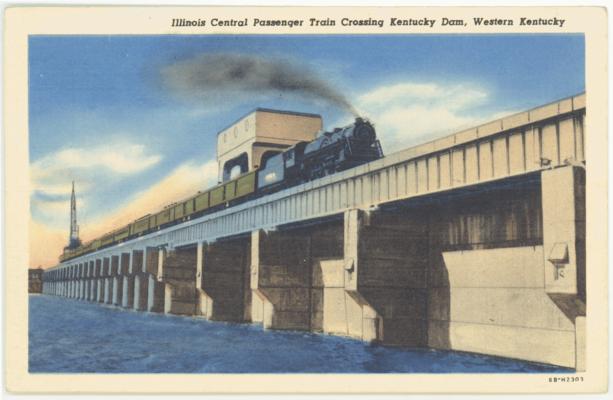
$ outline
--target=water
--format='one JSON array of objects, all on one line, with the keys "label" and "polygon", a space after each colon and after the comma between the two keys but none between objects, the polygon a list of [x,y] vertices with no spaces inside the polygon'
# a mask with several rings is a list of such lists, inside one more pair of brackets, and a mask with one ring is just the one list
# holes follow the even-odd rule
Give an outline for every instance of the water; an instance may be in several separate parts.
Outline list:
[{"label": "water", "polygon": [[305,372],[362,373],[402,372],[409,373],[528,372],[567,372],[568,370],[551,366],[472,354],[422,349],[399,349],[366,344],[360,341],[321,334],[283,331],[265,331],[257,325],[210,322],[203,319],[137,312],[59,297],[42,295],[31,295],[29,301],[29,372],[161,373],[301,373]]}]

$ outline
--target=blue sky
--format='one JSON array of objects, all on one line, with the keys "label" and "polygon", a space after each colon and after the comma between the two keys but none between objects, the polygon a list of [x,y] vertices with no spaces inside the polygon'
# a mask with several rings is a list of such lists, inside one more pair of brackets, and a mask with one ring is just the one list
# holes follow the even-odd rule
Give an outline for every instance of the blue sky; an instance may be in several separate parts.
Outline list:
[{"label": "blue sky", "polygon": [[584,91],[584,39],[582,35],[397,35],[375,36],[31,36],[29,43],[29,99],[30,155],[32,182],[31,205],[33,220],[37,228],[67,239],[70,181],[75,178],[79,195],[79,218],[82,236],[87,239],[122,221],[154,210],[140,208],[156,207],[173,196],[183,196],[215,183],[216,171],[214,163],[216,132],[256,107],[263,107],[320,113],[327,128],[351,121],[352,115],[324,100],[275,91],[244,93],[220,90],[195,95],[175,90],[164,81],[162,73],[165,69],[210,54],[240,54],[284,62],[309,71],[345,95],[356,108],[374,122],[386,153],[465,128],[508,113],[519,111]]}]

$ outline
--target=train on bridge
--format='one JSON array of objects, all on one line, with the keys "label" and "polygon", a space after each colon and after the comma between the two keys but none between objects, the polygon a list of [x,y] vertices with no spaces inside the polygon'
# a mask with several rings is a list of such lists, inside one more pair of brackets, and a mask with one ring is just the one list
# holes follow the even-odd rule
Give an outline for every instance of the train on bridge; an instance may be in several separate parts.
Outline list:
[{"label": "train on bridge", "polygon": [[74,248],[66,247],[60,257],[61,262],[133,239],[146,234],[199,217],[203,215],[224,209],[264,195],[355,167],[383,157],[383,153],[373,125],[368,121],[358,117],[351,125],[329,131],[321,131],[313,141],[299,141],[286,150],[267,157],[260,168],[245,172],[236,177],[186,199],[169,205],[155,214],[148,214],[123,227],[108,233],[87,243]]}]

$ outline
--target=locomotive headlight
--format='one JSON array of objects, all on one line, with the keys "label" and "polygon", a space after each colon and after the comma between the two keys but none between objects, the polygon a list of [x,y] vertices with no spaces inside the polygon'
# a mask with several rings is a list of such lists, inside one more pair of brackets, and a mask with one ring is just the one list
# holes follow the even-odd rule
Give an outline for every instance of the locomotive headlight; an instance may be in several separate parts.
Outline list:
[{"label": "locomotive headlight", "polygon": [[277,178],[276,172],[271,172],[267,174],[266,174],[264,178],[265,182],[269,183],[274,182],[278,179]]}]

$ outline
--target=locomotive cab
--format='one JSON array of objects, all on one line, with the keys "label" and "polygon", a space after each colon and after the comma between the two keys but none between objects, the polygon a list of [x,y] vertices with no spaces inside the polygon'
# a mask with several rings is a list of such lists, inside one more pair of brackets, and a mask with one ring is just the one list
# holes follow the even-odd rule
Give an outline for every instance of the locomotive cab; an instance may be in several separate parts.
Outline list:
[{"label": "locomotive cab", "polygon": [[277,187],[281,184],[288,186],[298,183],[300,179],[300,172],[303,156],[307,143],[305,142],[299,142],[282,153],[277,154],[267,159],[263,166],[258,173],[258,188],[266,188]]},{"label": "locomotive cab", "polygon": [[283,182],[284,178],[285,167],[284,158],[284,154],[280,153],[269,158],[266,162],[263,168],[258,171],[258,188],[267,188],[275,186]]}]

